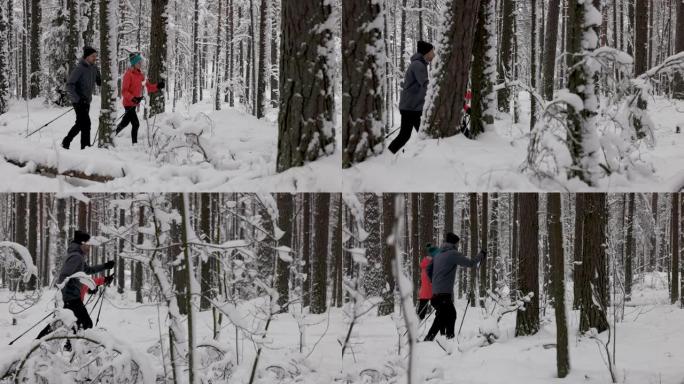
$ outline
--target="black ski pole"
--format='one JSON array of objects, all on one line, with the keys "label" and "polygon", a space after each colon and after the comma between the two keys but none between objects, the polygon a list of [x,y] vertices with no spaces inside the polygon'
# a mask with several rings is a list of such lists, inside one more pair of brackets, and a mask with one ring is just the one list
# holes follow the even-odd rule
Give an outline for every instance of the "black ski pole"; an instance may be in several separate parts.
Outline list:
[{"label": "black ski pole", "polygon": [[[100,308],[99,308],[97,317],[95,325],[97,326],[99,322],[100,315],[102,308],[104,300],[103,298],[101,301],[100,299]],[[104,295],[106,289],[106,285],[105,285],[102,290],[100,297],[102,298]]]},{"label": "black ski pole", "polygon": [[469,294],[467,303],[466,308],[462,317],[462,320],[458,330],[457,339],[459,335],[460,336],[461,331],[468,308],[470,305],[471,299],[474,295],[474,293],[471,288],[471,292]]},{"label": "black ski pole", "polygon": [[389,136],[390,136],[402,127],[398,127],[391,132],[386,135],[385,134],[385,139],[389,138]]},{"label": "black ski pole", "polygon": [[36,323],[35,324],[20,335],[9,343],[9,345],[11,345],[22,337],[50,316],[54,314],[54,312],[50,312],[50,313]]},{"label": "black ski pole", "polygon": [[73,107],[68,110],[60,115],[41,126],[25,136],[26,139],[49,125],[60,118],[73,110],[74,109]]}]

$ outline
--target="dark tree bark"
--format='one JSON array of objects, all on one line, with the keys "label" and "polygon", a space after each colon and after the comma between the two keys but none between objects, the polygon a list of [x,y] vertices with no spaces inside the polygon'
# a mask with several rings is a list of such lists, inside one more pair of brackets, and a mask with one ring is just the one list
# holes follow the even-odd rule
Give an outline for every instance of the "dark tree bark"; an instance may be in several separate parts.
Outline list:
[{"label": "dark tree bark", "polygon": [[605,203],[605,194],[599,193],[584,194],[582,217],[583,222],[582,231],[582,263],[580,269],[580,279],[574,283],[579,284],[580,306],[580,332],[586,332],[591,328],[596,328],[599,334],[609,328],[606,315],[607,299],[607,282],[605,246],[606,240],[605,228],[607,221],[607,215]]},{"label": "dark tree bark", "polygon": [[327,270],[328,248],[329,220],[330,193],[319,193],[315,195],[315,213],[314,220],[315,236],[313,246],[313,253],[314,261],[312,271],[312,275],[311,304],[310,309],[311,313],[316,314],[324,313],[327,308]]},{"label": "dark tree bark", "polygon": [[[293,206],[293,196],[288,193],[280,193],[277,195],[278,215],[278,227],[283,231],[283,235],[277,244],[282,247],[287,247],[293,250],[293,215],[294,211]],[[289,300],[289,278],[290,264],[289,260],[285,260],[279,255],[276,261],[276,287],[279,295],[278,300],[278,304],[283,312],[287,312],[286,304]]]},{"label": "dark tree bark", "polygon": [[554,79],[556,64],[556,51],[558,36],[558,25],[560,4],[560,0],[549,0],[544,46],[543,65],[543,96],[548,101],[553,100],[554,83]]},{"label": "dark tree bark", "polygon": [[419,227],[420,238],[417,250],[415,250],[418,260],[424,252],[425,246],[428,243],[432,243],[436,245],[438,239],[435,239],[433,231],[434,227],[434,217],[435,193],[420,193],[420,218]]},{"label": "dark tree bark", "polygon": [[420,273],[421,273],[419,264],[420,262],[422,247],[420,243],[420,233],[419,194],[417,193],[410,194],[411,204],[411,235],[410,239],[411,259],[412,280],[414,289],[413,292],[413,298],[415,304],[418,300],[418,293],[420,285]]},{"label": "dark tree bark", "polygon": [[536,334],[540,328],[539,317],[539,225],[538,215],[539,195],[532,193],[523,193],[519,195],[520,223],[520,240],[518,258],[520,267],[519,280],[519,286],[518,290],[522,296],[532,292],[533,296],[525,306],[525,311],[517,311],[516,322],[516,336],[522,336]]},{"label": "dark tree bark", "polygon": [[[5,13],[10,11],[5,11],[4,7],[0,6],[0,86],[0,116],[9,110],[10,86],[10,71],[9,71],[11,60],[10,62],[9,48],[11,40],[10,35],[10,26],[6,17],[5,18]],[[13,5],[11,0],[9,2],[9,6]]]},{"label": "dark tree bark", "polygon": [[[187,314],[189,298],[186,293],[189,281],[185,280],[185,272],[183,266],[179,263],[175,263],[176,260],[182,252],[182,247],[180,246],[181,238],[181,223],[178,219],[170,222],[170,240],[173,245],[168,248],[167,253],[167,263],[174,263],[173,273],[173,278],[176,297],[178,304],[179,312],[183,315]],[[171,208],[180,215],[182,207],[182,195],[179,193],[174,193],[170,195],[171,203]]]},{"label": "dark tree bark", "polygon": [[565,275],[564,270],[565,262],[563,248],[563,234],[561,218],[561,199],[560,194],[556,193],[548,194],[547,221],[549,240],[549,247],[551,263],[551,272],[553,304],[556,320],[556,356],[557,374],[559,378],[564,378],[569,373],[570,367],[568,347],[568,338],[567,319],[565,303]]},{"label": "dark tree bark", "polygon": [[[167,69],[166,60],[167,62],[167,32],[168,14],[167,10],[168,0],[152,0],[151,10],[150,43],[149,82],[157,84],[162,78],[162,74],[166,73]],[[165,108],[165,93],[163,91],[150,94],[150,107],[148,117],[163,113]]]},{"label": "dark tree bark", "polygon": [[[134,276],[135,280],[136,302],[141,304],[143,301],[142,293],[143,281],[143,267],[142,263],[138,261],[136,263]],[[145,225],[145,210],[144,206],[140,206],[138,212],[138,228],[143,228]],[[138,233],[137,243],[140,247],[144,242],[144,237],[143,233],[139,232]]]},{"label": "dark tree bark", "polygon": [[[680,1],[676,1],[676,23],[674,51],[676,52],[680,52],[684,51],[684,3]],[[684,75],[680,72],[675,73],[675,79],[673,97],[680,100],[684,100]]]},{"label": "dark tree bark", "polygon": [[444,31],[440,44],[443,50],[437,53],[439,57],[434,71],[435,75],[428,87],[428,94],[433,96],[426,100],[426,132],[433,137],[438,138],[448,137],[459,133],[464,101],[464,96],[467,88],[478,8],[481,0],[451,0],[446,9]]},{"label": "dark tree bark", "polygon": [[343,226],[342,218],[343,206],[341,196],[338,199],[336,217],[337,215],[337,223],[332,238],[332,251],[336,264],[336,276],[334,280],[336,294],[334,298],[336,307],[342,307],[344,303],[343,300],[343,284],[344,274],[342,234],[342,224]]},{"label": "dark tree bark", "polygon": [[[483,192],[482,197],[481,226],[481,248],[484,250],[488,250],[489,221],[488,204],[488,194]],[[480,304],[483,308],[488,286],[488,269],[487,260],[486,258],[479,264],[480,274],[479,294],[480,300]]]},{"label": "dark tree bark", "polygon": [[198,87],[198,79],[199,75],[198,70],[199,59],[198,61],[199,53],[198,39],[199,17],[199,0],[195,0],[194,5],[193,27],[192,32],[192,47],[193,51],[192,70],[192,104],[196,104],[199,100]]},{"label": "dark tree bark", "polygon": [[[469,232],[470,248],[470,257],[475,258],[478,253],[479,244],[478,233],[478,210],[477,193],[469,193],[469,213],[468,217],[470,230]],[[477,270],[474,268],[470,268],[470,278],[469,297],[471,307],[476,307],[475,297],[475,293],[477,281]]]},{"label": "dark tree bark", "polygon": [[[45,273],[45,271],[40,268],[40,263],[38,262],[40,254],[38,246],[38,217],[39,213],[38,208],[38,193],[29,193],[28,196],[28,242],[27,246],[34,264],[39,268],[38,273]],[[26,289],[35,290],[37,286],[37,281],[36,276],[31,276]]]},{"label": "dark tree bark", "polygon": [[259,33],[258,74],[256,102],[256,115],[257,119],[263,118],[265,114],[265,99],[267,79],[266,52],[268,45],[267,34],[268,0],[261,0]]},{"label": "dark tree bark", "polygon": [[[120,295],[124,293],[125,285],[125,263],[122,257],[120,257],[124,250],[125,244],[125,240],[121,237],[118,242],[117,265],[117,291]],[[126,225],[125,217],[125,209],[118,209],[118,225],[121,229]]]},{"label": "dark tree bark", "polygon": [[[536,43],[537,35],[537,9],[536,0],[531,0],[530,31],[531,31],[530,42],[530,85],[531,89],[536,90],[537,86],[537,41]],[[530,92],[530,131],[533,130],[537,120],[537,104],[533,92]]]},{"label": "dark tree bark", "polygon": [[573,283],[573,309],[580,309],[580,285],[581,267],[583,240],[583,217],[584,205],[583,203],[585,194],[577,193],[575,196],[575,214],[574,235],[575,233],[573,248]]},{"label": "dark tree bark", "polygon": [[[301,1],[287,1],[282,4],[280,71],[280,99],[277,171],[280,172],[332,154],[335,148],[333,81],[330,69],[333,65],[331,59],[333,48],[333,32],[326,23],[332,12],[331,4],[323,0],[303,0]],[[304,19],[300,15],[307,15]]]},{"label": "dark tree bark", "polygon": [[635,222],[634,218],[635,204],[635,198],[634,193],[628,193],[628,211],[627,215],[628,217],[627,230],[625,242],[626,249],[624,267],[625,265],[625,275],[624,279],[625,291],[625,301],[629,301],[631,298],[632,283],[633,275],[633,267],[632,267],[635,248],[635,241],[634,230]]},{"label": "dark tree bark", "polygon": [[671,221],[671,241],[672,263],[671,272],[672,270],[671,287],[671,303],[675,304],[680,297],[679,288],[679,266],[680,260],[679,249],[680,230],[679,226],[680,222],[680,215],[679,211],[680,207],[680,193],[671,193],[671,199],[672,205],[671,210],[672,214]]},{"label": "dark tree bark", "polygon": [[347,0],[342,3],[342,77],[342,106],[343,144],[342,167],[347,168],[383,151],[384,136],[382,131],[383,121],[383,90],[384,76],[382,62],[385,58],[379,56],[378,52],[384,52],[383,35],[377,18],[381,16],[382,3],[371,0]]},{"label": "dark tree bark", "polygon": [[40,72],[41,42],[41,30],[40,26],[41,22],[41,4],[40,0],[31,0],[31,7],[30,50],[31,54],[30,61],[30,98],[32,99],[37,97],[40,92],[41,76]]},{"label": "dark tree bark", "polygon": [[99,58],[101,65],[101,108],[99,120],[99,124],[98,147],[107,148],[113,146],[113,134],[116,117],[117,90],[115,78],[117,75],[117,48],[115,43],[112,47],[112,38],[116,41],[116,35],[112,36],[118,27],[116,20],[117,5],[110,1],[104,0],[100,0],[100,6],[99,13],[100,21],[100,47]]},{"label": "dark tree bark", "polygon": [[[195,206],[195,210],[199,210],[199,232],[198,234],[202,242],[208,243],[212,243],[211,234],[211,225],[210,218],[211,214],[210,193],[199,193],[200,207]],[[199,264],[201,280],[200,281],[200,290],[201,294],[200,299],[200,311],[208,310],[210,307],[210,300],[212,297],[212,273],[213,273],[209,256],[206,260],[202,260]]]},{"label": "dark tree bark", "polygon": [[496,48],[491,46],[491,39],[490,32],[494,32],[493,27],[495,22],[494,5],[494,0],[480,0],[473,52],[473,59],[471,80],[472,100],[470,137],[474,138],[485,131],[485,127],[494,123],[494,117],[491,112],[490,105],[494,103],[493,95],[492,73],[489,72],[494,70],[495,66],[494,59],[492,52]]},{"label": "dark tree bark", "polygon": [[[499,83],[503,83],[508,79],[512,79],[513,57],[513,26],[515,22],[515,0],[501,0],[502,4],[501,8],[502,16],[501,14],[502,22],[500,36],[501,38],[500,43],[498,65],[497,70]],[[498,92],[498,107],[500,111],[509,111],[510,107],[510,91],[507,87],[503,87]]]},{"label": "dark tree bark", "polygon": [[312,195],[309,193],[304,193],[303,200],[302,241],[302,246],[303,272],[306,276],[306,279],[303,283],[305,287],[302,287],[303,297],[303,307],[310,306],[311,298],[309,294],[312,280],[311,271],[311,217]]},{"label": "dark tree bark", "polygon": [[648,9],[647,0],[635,0],[635,10],[636,20],[634,20],[634,76],[637,77],[644,73],[648,68],[648,13],[649,15]]},{"label": "dark tree bark", "polygon": [[394,293],[395,281],[392,270],[392,264],[394,248],[392,245],[388,245],[388,237],[393,234],[395,203],[395,195],[390,193],[382,194],[382,234],[381,238],[382,244],[382,266],[383,288],[388,287],[383,293],[383,302],[378,307],[378,315],[382,316],[390,314],[394,312]]},{"label": "dark tree bark", "polygon": [[490,239],[489,254],[488,258],[491,258],[491,273],[490,280],[491,284],[490,286],[493,293],[498,289],[497,285],[498,281],[500,268],[499,263],[499,198],[499,193],[494,193],[491,200],[492,204],[491,226],[489,238]]}]

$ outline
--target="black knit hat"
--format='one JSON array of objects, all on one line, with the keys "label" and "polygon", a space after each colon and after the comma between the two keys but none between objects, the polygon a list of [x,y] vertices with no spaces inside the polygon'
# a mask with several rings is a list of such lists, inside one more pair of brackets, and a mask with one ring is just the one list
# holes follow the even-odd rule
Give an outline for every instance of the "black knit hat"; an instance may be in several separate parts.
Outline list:
[{"label": "black knit hat", "polygon": [[421,40],[417,42],[417,50],[419,54],[425,55],[434,49],[433,45],[427,42]]},{"label": "black knit hat", "polygon": [[92,47],[88,46],[85,46],[83,49],[83,58],[85,58],[93,54],[93,53],[97,53],[97,50]]},{"label": "black knit hat", "polygon": [[446,242],[452,244],[457,244],[459,241],[460,240],[458,236],[455,234],[451,232],[450,232],[446,234]]},{"label": "black knit hat", "polygon": [[74,239],[73,241],[79,244],[82,244],[89,241],[90,237],[90,235],[84,231],[76,230],[74,233]]}]

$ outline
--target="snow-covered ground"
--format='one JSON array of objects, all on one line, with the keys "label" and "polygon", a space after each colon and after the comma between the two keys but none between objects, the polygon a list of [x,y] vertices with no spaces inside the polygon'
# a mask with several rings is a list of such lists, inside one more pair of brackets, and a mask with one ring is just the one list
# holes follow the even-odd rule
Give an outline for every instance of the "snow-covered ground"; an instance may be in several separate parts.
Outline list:
[{"label": "snow-covered ground", "polygon": [[[574,181],[540,181],[521,172],[521,166],[526,158],[529,139],[529,94],[523,91],[520,95],[521,118],[519,124],[513,124],[510,114],[500,114],[492,131],[485,132],[475,140],[470,140],[461,135],[439,140],[425,137],[422,131],[416,134],[414,130],[411,138],[402,151],[395,155],[387,150],[381,154],[342,172],[344,192],[460,192],[525,191],[565,191],[570,192],[593,191],[585,184]],[[659,191],[669,192],[684,188],[684,103],[659,98],[653,103],[649,103],[649,114],[657,126],[655,133],[655,148],[649,148],[644,144],[639,149],[638,153],[644,168],[654,170],[645,174],[634,172],[627,177],[615,174],[601,180],[601,184],[594,191],[634,192]],[[400,115],[396,110],[394,129],[400,125]],[[675,134],[677,124],[682,128],[683,133]],[[386,140],[387,146],[399,131]]]},{"label": "snow-covered ground", "polygon": [[[111,149],[90,148],[80,151],[80,136],[76,137],[68,151],[61,148],[61,141],[74,123],[75,115],[71,112],[30,137],[25,139],[26,133],[34,130],[68,109],[47,107],[37,99],[27,103],[14,101],[9,112],[0,116],[0,154],[11,154],[14,159],[29,164],[22,168],[8,162],[0,155],[1,191],[55,191],[113,192],[118,191],[211,191],[276,192],[281,191],[332,192],[341,190],[340,163],[340,152],[315,162],[277,174],[275,168],[277,149],[277,115],[272,110],[265,119],[258,120],[242,110],[225,106],[221,111],[213,111],[211,100],[194,105],[187,109],[180,108],[175,114],[167,113],[149,121],[143,119],[142,108],[138,114],[141,124],[138,135],[138,146],[132,146],[130,138],[130,125],[115,140],[115,147]],[[115,176],[114,180],[102,183],[61,176],[57,178],[30,173],[31,162],[46,164],[63,171],[70,170]],[[91,141],[97,132],[100,100],[96,96],[91,105]],[[184,133],[197,133],[203,131],[199,139],[207,160],[198,147],[188,150]],[[161,137],[152,148],[149,144],[148,134],[151,130]],[[116,116],[121,116],[123,110],[120,106]]]},{"label": "snow-covered ground", "polygon": [[[551,310],[547,309],[540,333],[527,337],[514,338],[515,314],[506,315],[501,323],[501,339],[494,344],[484,347],[464,348],[478,332],[483,316],[480,308],[469,308],[459,340],[462,352],[456,347],[450,356],[434,343],[424,342],[418,343],[415,350],[419,382],[438,383],[508,384],[513,383],[610,383],[610,376],[595,341],[577,336],[578,314],[574,311],[569,318],[571,371],[566,379],[555,379],[555,325]],[[348,328],[342,309],[334,308],[328,314],[307,315],[303,354],[298,353],[300,337],[297,323],[291,314],[277,315],[271,323],[257,373],[258,383],[288,382],[275,379],[281,367],[288,373],[299,372],[294,380],[300,383],[386,383],[403,382],[405,359],[397,356],[398,338],[394,320],[389,316],[377,317],[374,311],[362,317],[353,329],[351,341],[352,350],[341,360],[341,346]],[[625,310],[624,320],[617,323],[616,363],[620,383],[649,384],[682,384],[684,380],[684,309],[668,304],[666,275],[662,274],[654,279],[635,279],[635,295]],[[107,292],[99,325],[141,354],[150,362],[152,371],[162,371],[160,358],[149,351],[159,340],[159,317],[165,332],[164,311],[158,314],[156,306],[135,304],[132,296],[124,299],[112,289]],[[12,347],[3,347],[12,339],[50,311],[53,291],[45,292],[39,304],[17,315],[10,315],[6,301],[8,291],[0,291],[0,363],[6,357],[30,343],[40,328],[34,330]],[[227,383],[247,383],[255,354],[255,343],[241,336],[238,343],[239,354],[235,355],[235,328],[225,321],[218,344],[230,350],[236,367]],[[263,320],[254,320],[255,308],[265,306],[261,300],[255,300],[238,307],[248,327],[263,327]],[[200,342],[211,339],[211,311],[200,313],[198,328]],[[466,304],[465,300],[457,300],[456,305],[459,325]],[[426,331],[426,326],[421,326],[421,337]],[[13,317],[17,319],[17,325],[11,325]]]}]

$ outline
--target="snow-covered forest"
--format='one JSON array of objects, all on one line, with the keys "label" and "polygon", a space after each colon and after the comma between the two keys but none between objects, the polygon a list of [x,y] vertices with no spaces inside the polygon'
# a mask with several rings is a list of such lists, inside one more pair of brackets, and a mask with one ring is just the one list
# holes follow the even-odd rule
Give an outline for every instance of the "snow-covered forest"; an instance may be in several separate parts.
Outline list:
[{"label": "snow-covered forest", "polygon": [[[684,160],[682,156],[684,112],[684,5],[681,1],[659,0],[348,0],[343,5],[342,47],[343,89],[343,174],[345,191],[468,192],[549,190],[554,191],[680,191],[684,186]],[[418,40],[434,44],[434,59],[429,65],[429,80],[420,124],[403,150],[393,154],[386,147],[398,137],[402,88],[412,86],[411,66],[419,49]],[[393,170],[388,178],[379,175],[387,169]]]},{"label": "snow-covered forest", "polygon": [[[679,328],[684,318],[681,250],[684,203],[680,194],[502,194],[498,193],[442,194],[88,194],[69,197],[52,194],[0,194],[0,342],[0,382],[57,383],[333,383],[514,383],[681,383],[684,335]],[[416,312],[424,296],[423,275],[429,242],[442,252],[448,248],[444,234],[452,232],[461,237],[455,247],[470,261],[483,249],[488,255],[471,269],[454,269],[455,338],[423,341],[435,315],[429,306],[420,321]],[[91,268],[113,259],[111,283],[98,282],[99,275],[76,274],[94,328],[72,332],[73,313],[62,307],[64,283],[57,279],[73,250],[77,230],[89,233],[84,257]],[[46,324],[52,324],[52,332],[35,340]]]},{"label": "snow-covered forest", "polygon": [[[64,189],[98,191],[188,190],[261,191],[338,191],[342,183],[340,177],[320,177],[339,174],[340,160],[337,142],[341,140],[339,126],[341,76],[339,68],[340,2],[319,0],[296,1],[262,0],[117,0],[6,0],[0,6],[0,174],[11,183],[2,183],[1,191],[60,191]],[[69,93],[70,76],[85,58],[84,46],[97,50],[98,81],[88,114],[92,124],[87,148],[79,151],[75,143],[66,151],[62,140],[74,123],[73,98]],[[133,56],[140,53],[143,88],[137,103],[128,101],[126,72],[134,66]],[[140,128],[138,144],[129,124],[117,133],[117,125],[124,121],[124,106],[136,105]]]},{"label": "snow-covered forest", "polygon": [[[0,382],[61,383],[103,382],[116,383],[267,383],[279,378],[293,381],[305,376],[316,382],[333,371],[325,353],[337,348],[329,308],[341,304],[341,291],[327,292],[326,287],[339,287],[341,260],[341,198],[339,194],[92,194],[70,197],[36,193],[0,195],[0,280],[0,338],[4,346],[0,355]],[[61,308],[61,295],[55,285],[76,229],[90,233],[86,262],[92,266],[114,259],[113,281],[87,297],[86,305],[96,327],[72,334],[69,326],[74,319],[70,311]],[[54,332],[39,341],[34,340],[41,327],[55,321]],[[38,326],[9,347],[7,343],[45,316]],[[82,273],[82,283],[94,287],[92,278]],[[64,350],[65,339],[71,339],[72,352]]]}]

